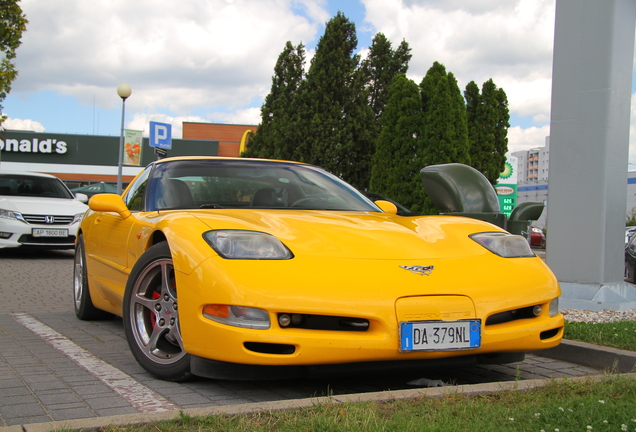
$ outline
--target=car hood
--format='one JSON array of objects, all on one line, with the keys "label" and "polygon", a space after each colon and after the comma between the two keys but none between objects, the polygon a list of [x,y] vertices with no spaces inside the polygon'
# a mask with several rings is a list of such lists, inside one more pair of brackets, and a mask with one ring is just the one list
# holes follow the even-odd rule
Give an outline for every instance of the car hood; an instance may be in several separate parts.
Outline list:
[{"label": "car hood", "polygon": [[11,197],[0,197],[0,208],[25,214],[56,215],[73,215],[85,212],[89,207],[76,199],[51,198],[43,197],[25,197],[13,196]]},{"label": "car hood", "polygon": [[297,258],[308,257],[352,258],[361,259],[386,259],[453,258],[490,253],[467,236],[474,232],[503,231],[494,225],[473,219],[451,216],[404,217],[379,213],[318,211],[280,211],[274,210],[252,211],[236,211],[211,215],[197,212],[193,214],[211,229],[242,229],[266,232],[277,237],[292,251]]}]

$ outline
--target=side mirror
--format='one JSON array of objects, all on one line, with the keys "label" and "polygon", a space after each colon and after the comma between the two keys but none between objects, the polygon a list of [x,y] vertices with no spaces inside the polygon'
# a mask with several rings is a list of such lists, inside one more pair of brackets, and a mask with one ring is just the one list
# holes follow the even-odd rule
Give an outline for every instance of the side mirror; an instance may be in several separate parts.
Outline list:
[{"label": "side mirror", "polygon": [[388,201],[384,200],[378,200],[374,202],[383,212],[394,215],[397,214],[398,210],[397,206],[394,204]]},{"label": "side mirror", "polygon": [[75,193],[75,198],[79,201],[86,204],[88,201],[88,197],[86,194],[80,193]]},{"label": "side mirror", "polygon": [[114,212],[119,214],[124,220],[131,214],[120,195],[112,194],[99,194],[92,196],[88,203],[90,209],[99,212]]}]

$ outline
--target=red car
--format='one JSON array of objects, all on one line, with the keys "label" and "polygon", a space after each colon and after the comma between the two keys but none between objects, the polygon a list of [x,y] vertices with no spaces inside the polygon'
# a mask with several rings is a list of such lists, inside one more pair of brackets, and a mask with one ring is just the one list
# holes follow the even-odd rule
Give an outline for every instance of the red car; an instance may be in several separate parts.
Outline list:
[{"label": "red car", "polygon": [[545,248],[546,241],[545,236],[543,232],[540,228],[534,226],[530,226],[530,243],[531,247]]}]

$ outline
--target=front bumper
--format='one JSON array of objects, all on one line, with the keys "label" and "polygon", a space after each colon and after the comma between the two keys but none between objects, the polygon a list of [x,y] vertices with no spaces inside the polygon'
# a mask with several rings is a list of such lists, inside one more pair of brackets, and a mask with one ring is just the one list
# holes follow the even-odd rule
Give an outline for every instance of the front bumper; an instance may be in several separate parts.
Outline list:
[{"label": "front bumper", "polygon": [[[0,248],[15,248],[19,247],[26,248],[53,249],[73,249],[79,224],[79,222],[69,225],[28,224],[17,220],[4,219],[0,219]],[[46,229],[67,230],[68,235],[63,237],[39,237],[33,236],[33,229]]]},{"label": "front bumper", "polygon": [[[553,347],[559,344],[563,335],[563,315],[549,316],[549,302],[561,294],[554,276],[539,258],[505,259],[489,254],[467,260],[440,259],[427,262],[437,269],[431,276],[419,276],[403,270],[399,265],[416,263],[385,261],[315,259],[309,260],[231,262],[217,258],[206,260],[190,274],[177,273],[180,325],[186,351],[194,356],[220,362],[268,366],[306,366],[443,359],[478,356],[539,350]],[[430,351],[400,352],[399,321],[412,321],[414,312],[421,313],[420,319],[452,320],[471,318],[481,319],[481,348],[455,351]],[[266,330],[238,328],[211,321],[203,316],[202,309],[207,304],[231,304],[265,309],[270,315],[271,327]],[[283,328],[278,325],[278,313],[316,314],[366,319],[369,323],[367,331],[332,331],[325,329]],[[489,318],[540,305],[543,311],[537,317],[519,316],[501,320]],[[413,307],[399,307],[400,299],[418,299]],[[455,298],[465,299],[459,302],[437,300]],[[499,273],[492,275],[492,268],[497,268]],[[315,268],[330,270],[316,273]]]}]

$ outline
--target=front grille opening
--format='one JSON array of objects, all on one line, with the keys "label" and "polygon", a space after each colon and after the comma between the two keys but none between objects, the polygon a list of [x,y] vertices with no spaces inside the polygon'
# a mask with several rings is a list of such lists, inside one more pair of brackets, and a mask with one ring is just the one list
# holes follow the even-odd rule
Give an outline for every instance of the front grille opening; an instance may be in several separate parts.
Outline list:
[{"label": "front grille opening", "polygon": [[75,236],[59,237],[35,237],[29,234],[24,234],[19,238],[18,242],[22,244],[31,245],[49,245],[53,246],[55,245],[74,246],[75,240]]},{"label": "front grille opening", "polygon": [[305,314],[283,313],[278,313],[278,321],[281,328],[299,328],[311,330],[344,331],[355,331],[362,332],[369,330],[369,321],[365,319],[353,317],[331,316]]},{"label": "front grille opening", "polygon": [[560,330],[560,328],[555,328],[557,329],[548,330],[540,333],[540,339],[543,340],[549,339],[554,337],[558,335]]},{"label": "front grille opening", "polygon": [[514,321],[522,319],[537,318],[533,312],[534,306],[530,306],[523,308],[515,309],[494,314],[488,317],[486,321],[486,326],[500,324]]},{"label": "front grille opening", "polygon": [[245,342],[244,347],[249,350],[258,353],[264,354],[287,355],[293,354],[295,351],[295,346],[286,344],[263,343],[257,342]]}]

